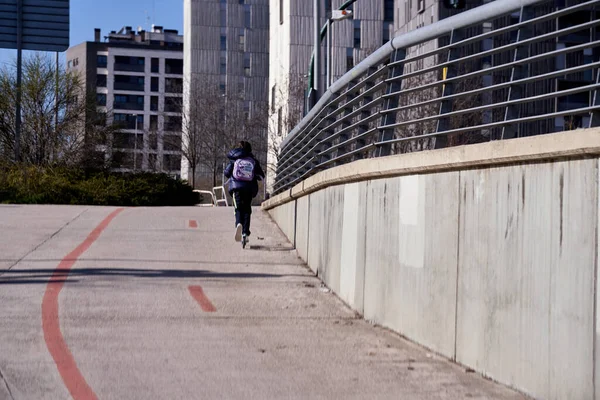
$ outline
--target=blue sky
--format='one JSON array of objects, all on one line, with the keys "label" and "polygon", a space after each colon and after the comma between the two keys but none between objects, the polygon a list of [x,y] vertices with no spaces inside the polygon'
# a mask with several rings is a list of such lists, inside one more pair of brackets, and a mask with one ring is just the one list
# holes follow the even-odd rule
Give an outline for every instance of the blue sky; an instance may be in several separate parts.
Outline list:
[{"label": "blue sky", "polygon": [[[70,0],[70,45],[73,46],[85,41],[93,41],[94,28],[101,28],[103,36],[113,30],[118,30],[124,26],[132,26],[135,30],[139,25],[147,31],[152,23],[168,29],[176,29],[183,33],[183,0]],[[5,63],[10,62],[16,59],[16,51],[0,49],[0,66]]]}]

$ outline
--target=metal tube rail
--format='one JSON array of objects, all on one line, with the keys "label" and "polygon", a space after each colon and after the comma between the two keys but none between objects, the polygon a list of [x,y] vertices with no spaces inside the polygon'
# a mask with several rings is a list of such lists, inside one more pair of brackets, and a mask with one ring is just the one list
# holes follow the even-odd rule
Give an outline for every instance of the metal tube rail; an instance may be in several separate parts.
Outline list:
[{"label": "metal tube rail", "polygon": [[[392,152],[415,151],[436,147],[440,137],[450,138],[459,136],[455,143],[464,142],[462,134],[475,133],[478,141],[518,136],[524,130],[529,134],[539,134],[600,124],[600,105],[596,99],[600,88],[600,17],[600,0],[594,0],[563,8],[549,0],[498,0],[393,38],[331,85],[318,102],[282,142],[274,189],[277,193],[321,170],[360,157],[372,157]],[[450,36],[450,44],[405,58],[410,47]],[[453,41],[454,33],[462,29],[491,22],[495,28],[467,38]],[[589,9],[591,18],[558,25],[559,21],[568,21],[569,14]],[[424,67],[415,62],[432,57],[434,65]],[[520,12],[520,21],[516,21],[498,18]],[[393,145],[416,141],[420,144],[398,147]],[[489,66],[481,67],[478,60],[484,60]],[[467,121],[463,116],[473,116],[474,120]],[[412,79],[420,76],[424,79],[419,81]],[[512,126],[505,135],[506,126]]]}]

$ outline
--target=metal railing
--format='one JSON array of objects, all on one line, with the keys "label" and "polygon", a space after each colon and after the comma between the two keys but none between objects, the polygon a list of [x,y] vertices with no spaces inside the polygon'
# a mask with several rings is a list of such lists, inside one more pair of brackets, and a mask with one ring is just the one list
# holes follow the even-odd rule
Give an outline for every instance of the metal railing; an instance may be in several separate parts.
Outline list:
[{"label": "metal railing", "polygon": [[298,125],[290,133],[281,145],[274,191],[280,193],[321,170],[360,159],[541,134],[600,125],[600,0],[572,3],[532,0],[498,0],[396,37],[373,53],[334,83]]}]

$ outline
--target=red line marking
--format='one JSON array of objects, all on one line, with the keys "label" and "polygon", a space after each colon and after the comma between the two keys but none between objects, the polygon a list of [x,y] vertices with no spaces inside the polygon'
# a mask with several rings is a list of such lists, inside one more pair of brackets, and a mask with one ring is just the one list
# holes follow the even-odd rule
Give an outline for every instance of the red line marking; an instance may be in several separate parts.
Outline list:
[{"label": "red line marking", "polygon": [[189,227],[192,228],[198,228],[198,224],[196,220],[189,220]]},{"label": "red line marking", "polygon": [[94,243],[109,224],[124,208],[119,208],[106,217],[88,236],[85,240],[62,260],[53,273],[47,286],[42,303],[42,321],[44,337],[47,347],[55,362],[65,385],[74,399],[96,400],[96,396],[79,370],[60,329],[58,298],[69,272],[79,257]]},{"label": "red line marking", "polygon": [[189,286],[188,288],[191,295],[198,303],[204,312],[216,312],[217,310],[215,306],[211,302],[205,294],[201,286]]}]

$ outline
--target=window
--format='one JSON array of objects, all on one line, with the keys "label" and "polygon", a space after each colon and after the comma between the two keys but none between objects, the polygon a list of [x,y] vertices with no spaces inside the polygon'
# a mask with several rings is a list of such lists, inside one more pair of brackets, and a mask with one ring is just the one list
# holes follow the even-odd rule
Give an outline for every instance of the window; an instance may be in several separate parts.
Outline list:
[{"label": "window", "polygon": [[240,78],[240,80],[238,82],[238,93],[243,96],[245,92],[245,89],[244,78]]},{"label": "window", "polygon": [[163,147],[165,151],[180,151],[182,147],[181,144],[181,137],[176,135],[165,135],[163,141]]},{"label": "window", "polygon": [[159,102],[158,100],[158,96],[151,96],[150,109],[152,111],[158,111],[158,106]]},{"label": "window", "polygon": [[99,111],[93,116],[94,122],[93,120],[94,125],[101,126],[106,126],[107,124],[107,113],[104,111]]},{"label": "window", "polygon": [[67,64],[67,68],[69,69],[73,67],[73,61],[71,60],[69,60]]},{"label": "window", "polygon": [[151,61],[151,72],[154,73],[160,73],[159,63],[159,59],[157,58],[152,58]]},{"label": "window", "polygon": [[281,107],[278,108],[277,117],[277,131],[279,136],[282,136],[282,111]]},{"label": "window", "polygon": [[247,4],[245,5],[244,6],[244,15],[245,27],[251,27],[251,6]]},{"label": "window", "polygon": [[227,68],[226,62],[226,58],[221,57],[220,68],[220,74],[225,76]]},{"label": "window", "polygon": [[107,97],[106,94],[98,93],[97,96],[97,105],[100,106],[106,106]]},{"label": "window", "polygon": [[138,110],[142,111],[144,108],[144,96],[126,95],[114,95],[114,109],[134,110]]},{"label": "window", "polygon": [[422,13],[424,12],[425,8],[425,0],[417,0],[417,8],[418,6],[417,12]]},{"label": "window", "polygon": [[96,86],[99,87],[107,87],[107,75],[97,75],[96,80]]},{"label": "window", "polygon": [[245,53],[244,56],[244,72],[246,76],[251,76],[251,54],[249,53]]},{"label": "window", "polygon": [[165,73],[167,74],[171,74],[182,75],[183,73],[183,60],[181,59],[165,59]]},{"label": "window", "polygon": [[284,20],[284,7],[283,9],[284,4],[284,0],[279,0],[279,23],[280,25],[283,24]]},{"label": "window", "polygon": [[151,115],[150,118],[150,124],[149,129],[152,131],[157,131],[158,129],[158,116],[156,115]]},{"label": "window", "polygon": [[182,93],[183,91],[183,80],[180,78],[166,78],[165,81],[165,92],[168,93]]},{"label": "window", "polygon": [[276,91],[276,85],[273,85],[272,89],[271,90],[271,111],[274,112],[275,110],[275,105],[276,97],[275,99]]},{"label": "window", "polygon": [[384,23],[383,27],[382,44],[383,45],[385,45],[390,39],[390,35],[391,23]]},{"label": "window", "polygon": [[226,26],[227,24],[227,8],[226,4],[222,3],[220,5],[220,22],[221,26]]},{"label": "window", "polygon": [[114,75],[114,90],[139,91],[143,92],[145,89],[145,81],[144,77],[133,76],[127,75]]},{"label": "window", "polygon": [[179,114],[182,110],[182,98],[180,97],[165,97],[165,101],[164,110],[166,112],[179,112]]},{"label": "window", "polygon": [[248,101],[244,101],[244,115],[245,119],[249,119],[250,117],[250,102]]},{"label": "window", "polygon": [[354,28],[354,48],[360,48],[361,46],[361,21],[359,20],[353,20]]},{"label": "window", "polygon": [[144,72],[145,68],[145,57],[115,56],[114,63],[114,67],[115,71],[140,72]]},{"label": "window", "polygon": [[151,80],[151,91],[154,92],[158,92],[159,90],[159,78],[157,77],[152,77]]},{"label": "window", "polygon": [[222,82],[219,86],[220,92],[223,95],[225,95],[226,91],[226,85],[223,83]]},{"label": "window", "polygon": [[239,50],[244,51],[245,47],[245,31],[244,29],[240,29],[239,34]]},{"label": "window", "polygon": [[220,49],[224,51],[225,50],[227,50],[227,40],[226,35],[221,35],[220,40]]},{"label": "window", "polygon": [[[131,114],[125,114],[115,113],[113,117],[113,121],[115,125],[119,125],[125,129],[136,129],[136,125],[138,129],[143,129],[144,121],[144,115],[137,115]],[[135,123],[137,119],[137,124]]]},{"label": "window", "polygon": [[347,71],[351,70],[354,66],[353,48],[346,48],[347,51],[345,52],[347,53],[346,58],[346,67]]},{"label": "window", "polygon": [[182,125],[182,117],[180,116],[165,116],[164,125],[164,130],[167,131],[181,131]]},{"label": "window", "polygon": [[[150,134],[149,136],[148,134],[149,149],[152,150],[157,150],[158,146],[158,138],[156,134]],[[155,162],[156,158],[156,154],[154,154],[154,163],[150,162],[151,166],[152,164],[152,169],[154,169]],[[152,154],[148,155],[151,156],[152,156]]]},{"label": "window", "polygon": [[163,157],[163,169],[169,171],[179,171],[181,168],[181,155],[165,154]]},{"label": "window", "polygon": [[105,55],[97,55],[97,67],[100,68],[106,68],[107,66],[107,56]]},{"label": "window", "polygon": [[394,0],[384,0],[384,21],[387,22],[393,22],[394,20]]}]

